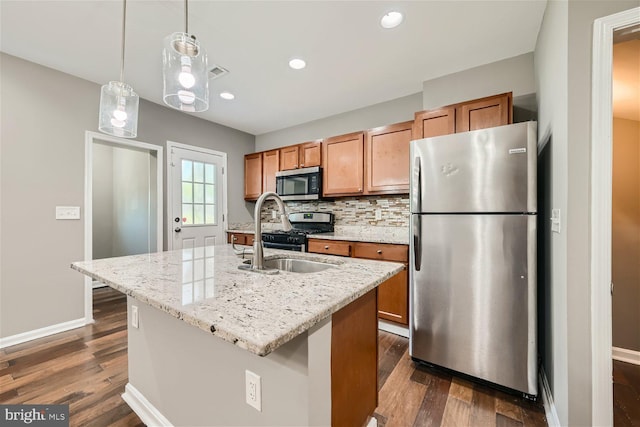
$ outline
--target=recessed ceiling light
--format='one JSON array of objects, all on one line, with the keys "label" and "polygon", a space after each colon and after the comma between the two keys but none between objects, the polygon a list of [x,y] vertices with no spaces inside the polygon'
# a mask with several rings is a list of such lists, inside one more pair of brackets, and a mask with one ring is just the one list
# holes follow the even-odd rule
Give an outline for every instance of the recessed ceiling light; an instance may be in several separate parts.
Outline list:
[{"label": "recessed ceiling light", "polygon": [[306,62],[303,60],[298,58],[294,58],[289,61],[289,65],[292,69],[296,69],[297,70],[302,69],[306,67]]},{"label": "recessed ceiling light", "polygon": [[235,95],[229,92],[222,92],[221,94],[220,92],[220,97],[226,100],[233,100],[235,97]]},{"label": "recessed ceiling light", "polygon": [[403,16],[402,13],[395,11],[391,11],[386,14],[381,18],[380,23],[383,28],[389,29],[394,28],[401,24],[403,20]]}]

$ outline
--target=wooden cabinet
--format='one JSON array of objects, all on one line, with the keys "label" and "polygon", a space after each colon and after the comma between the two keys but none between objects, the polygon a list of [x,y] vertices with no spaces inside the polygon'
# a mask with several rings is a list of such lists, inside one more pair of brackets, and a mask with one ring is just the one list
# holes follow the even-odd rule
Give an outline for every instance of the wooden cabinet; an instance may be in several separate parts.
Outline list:
[{"label": "wooden cabinet", "polygon": [[[378,288],[378,316],[383,319],[399,323],[408,326],[408,271],[405,269],[383,283]],[[359,258],[399,262],[408,265],[408,246],[404,245],[369,243],[356,242],[354,246],[354,257]]]},{"label": "wooden cabinet", "polygon": [[455,107],[447,107],[438,109],[419,112],[415,113],[413,139],[419,139],[444,135],[455,133]]},{"label": "wooden cabinet", "polygon": [[457,107],[456,132],[462,132],[504,125],[512,123],[512,93],[506,93],[464,103]]},{"label": "wooden cabinet", "polygon": [[[408,245],[342,241],[319,239],[308,239],[308,252],[368,259],[403,263],[407,267],[408,265]],[[378,286],[378,318],[398,323],[404,325],[408,325],[409,316],[408,301],[408,270],[405,269]]]},{"label": "wooden cabinet", "polygon": [[235,233],[227,232],[227,243],[234,243],[237,245],[247,245],[252,246],[255,240],[254,234],[244,233]]},{"label": "wooden cabinet", "polygon": [[310,167],[321,166],[322,154],[322,140],[316,140],[318,141],[307,142],[299,145],[299,167],[302,168]]},{"label": "wooden cabinet", "polygon": [[512,93],[509,92],[452,105],[432,110],[428,110],[415,113],[413,133],[413,139],[418,139],[456,133],[510,124],[513,120],[512,113]]},{"label": "wooden cabinet", "polygon": [[328,138],[323,141],[323,195],[328,197],[337,196],[357,195],[363,193],[363,168],[364,132],[360,132]]},{"label": "wooden cabinet", "polygon": [[297,169],[299,166],[299,145],[294,145],[296,146],[291,146],[280,149],[280,170],[288,170]]},{"label": "wooden cabinet", "polygon": [[351,251],[352,243],[346,241],[342,241],[319,239],[308,239],[308,252],[319,253],[331,255],[346,256],[348,257],[351,256]]},{"label": "wooden cabinet", "polygon": [[262,174],[262,153],[253,153],[244,156],[244,171],[245,177],[244,196],[245,200],[256,200],[262,193],[262,187],[263,183]]},{"label": "wooden cabinet", "polygon": [[276,191],[276,182],[275,173],[280,170],[280,150],[272,150],[263,153],[263,168],[262,178],[263,182],[262,186],[263,192],[271,191],[274,192]]},{"label": "wooden cabinet", "polygon": [[365,136],[364,153],[364,194],[397,194],[409,192],[409,181],[410,161],[409,144],[412,138],[413,121],[409,121],[373,129],[366,132]]}]

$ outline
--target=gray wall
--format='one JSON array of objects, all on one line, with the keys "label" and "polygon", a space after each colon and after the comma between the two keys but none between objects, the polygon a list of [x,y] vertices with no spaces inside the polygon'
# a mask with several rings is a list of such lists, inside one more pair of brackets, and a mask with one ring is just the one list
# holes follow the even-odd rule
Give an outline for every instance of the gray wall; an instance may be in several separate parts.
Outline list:
[{"label": "gray wall", "polygon": [[539,159],[539,186],[541,206],[539,212],[539,243],[541,250],[539,260],[539,300],[542,306],[538,311],[539,319],[539,345],[543,368],[545,370],[562,425],[568,425],[567,411],[569,395],[568,391],[567,327],[566,316],[567,306],[566,283],[567,243],[566,232],[552,234],[549,222],[552,208],[559,208],[564,215],[567,209],[566,165],[567,161],[567,83],[568,63],[567,54],[568,46],[567,35],[568,3],[551,1],[547,5],[538,39],[534,58],[538,107],[538,137],[541,148]]},{"label": "gray wall", "polygon": [[514,104],[518,104],[517,98],[535,93],[535,85],[533,61],[533,52],[525,54],[451,74],[440,77],[423,82],[423,109],[431,109],[479,98],[507,92],[513,92]]},{"label": "gray wall", "polygon": [[612,278],[615,288],[612,298],[613,332],[613,346],[640,352],[640,279],[640,122],[618,118],[613,119],[613,175],[612,198]]},{"label": "gray wall", "polygon": [[[549,378],[561,423],[572,425],[591,425],[592,404],[591,347],[591,326],[590,235],[589,200],[590,196],[591,80],[593,25],[594,19],[639,6],[639,1],[584,1],[572,0],[568,2],[549,1],[535,52],[536,72],[538,85],[541,137],[546,137],[545,130],[549,130],[553,147],[551,166],[552,174],[551,197],[554,208],[563,208],[562,234],[552,236],[551,255],[552,283],[548,284],[557,300],[552,301],[551,329],[557,336],[549,338],[554,345],[551,354],[554,365]],[[566,64],[556,61],[568,57]]]},{"label": "gray wall", "polygon": [[[69,268],[71,262],[83,259],[84,234],[82,221],[58,221],[54,219],[56,205],[83,206],[84,188],[84,139],[86,130],[96,131],[100,85],[90,82],[1,53],[0,83],[2,88],[0,182],[1,193],[0,290],[0,338],[84,317],[83,277]],[[247,221],[251,218],[243,199],[243,155],[255,150],[255,136],[190,116],[141,100],[139,115],[139,129],[138,140],[164,146],[168,140],[210,148],[228,153],[229,211],[230,220]]]},{"label": "gray wall", "polygon": [[155,195],[156,167],[157,157],[148,150],[97,142],[93,147],[93,184],[92,188],[93,208],[93,259],[156,252],[156,217],[157,213]]},{"label": "gray wall", "polygon": [[352,111],[309,122],[296,126],[256,136],[256,151],[262,151],[312,140],[365,130],[372,128],[415,119],[414,112],[422,110],[422,93],[411,95]]}]

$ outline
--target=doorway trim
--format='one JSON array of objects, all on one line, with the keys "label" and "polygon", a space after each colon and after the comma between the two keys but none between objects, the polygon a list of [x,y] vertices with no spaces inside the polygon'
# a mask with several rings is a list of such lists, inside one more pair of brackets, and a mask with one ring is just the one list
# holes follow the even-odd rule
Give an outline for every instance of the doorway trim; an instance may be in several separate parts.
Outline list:
[{"label": "doorway trim", "polygon": [[[143,149],[156,152],[157,164],[156,170],[157,205],[156,209],[157,215],[156,222],[157,226],[156,235],[156,250],[160,252],[163,248],[163,160],[163,147],[139,141],[115,137],[92,131],[85,131],[85,150],[84,205],[84,261],[91,261],[93,257],[93,224],[92,211],[93,193],[92,189],[93,157],[93,144],[97,141],[105,141],[119,146]],[[93,282],[92,278],[85,276],[84,306],[85,310],[85,324],[93,323],[93,302],[92,298]]]},{"label": "doorway trim", "polygon": [[228,221],[228,205],[227,201],[228,195],[228,184],[227,180],[228,160],[227,153],[197,146],[190,145],[167,140],[167,154],[166,158],[167,178],[167,209],[166,213],[167,229],[167,250],[173,250],[173,245],[172,230],[173,224],[171,208],[173,204],[171,186],[171,156],[172,148],[177,148],[222,157],[223,163],[222,179],[223,191],[222,200],[223,198],[222,223],[223,230],[226,230]]},{"label": "doorway trim", "polygon": [[612,185],[612,119],[613,115],[612,100],[612,70],[613,36],[614,31],[640,23],[640,7],[628,10],[594,20],[593,30],[592,86],[591,173],[591,337],[592,369],[592,425],[613,425],[612,349],[611,265]]}]

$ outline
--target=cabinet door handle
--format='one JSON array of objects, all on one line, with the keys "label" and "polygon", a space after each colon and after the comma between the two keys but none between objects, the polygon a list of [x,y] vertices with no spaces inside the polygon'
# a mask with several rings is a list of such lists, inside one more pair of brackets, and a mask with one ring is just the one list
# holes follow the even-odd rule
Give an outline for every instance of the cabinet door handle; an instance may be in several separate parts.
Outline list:
[{"label": "cabinet door handle", "polygon": [[382,254],[382,250],[378,249],[380,250],[377,250],[377,254]]},{"label": "cabinet door handle", "polygon": [[300,166],[304,167],[304,163],[303,162]]},{"label": "cabinet door handle", "polygon": [[324,246],[325,251],[326,250],[330,249],[329,248],[328,244],[327,246]]}]

